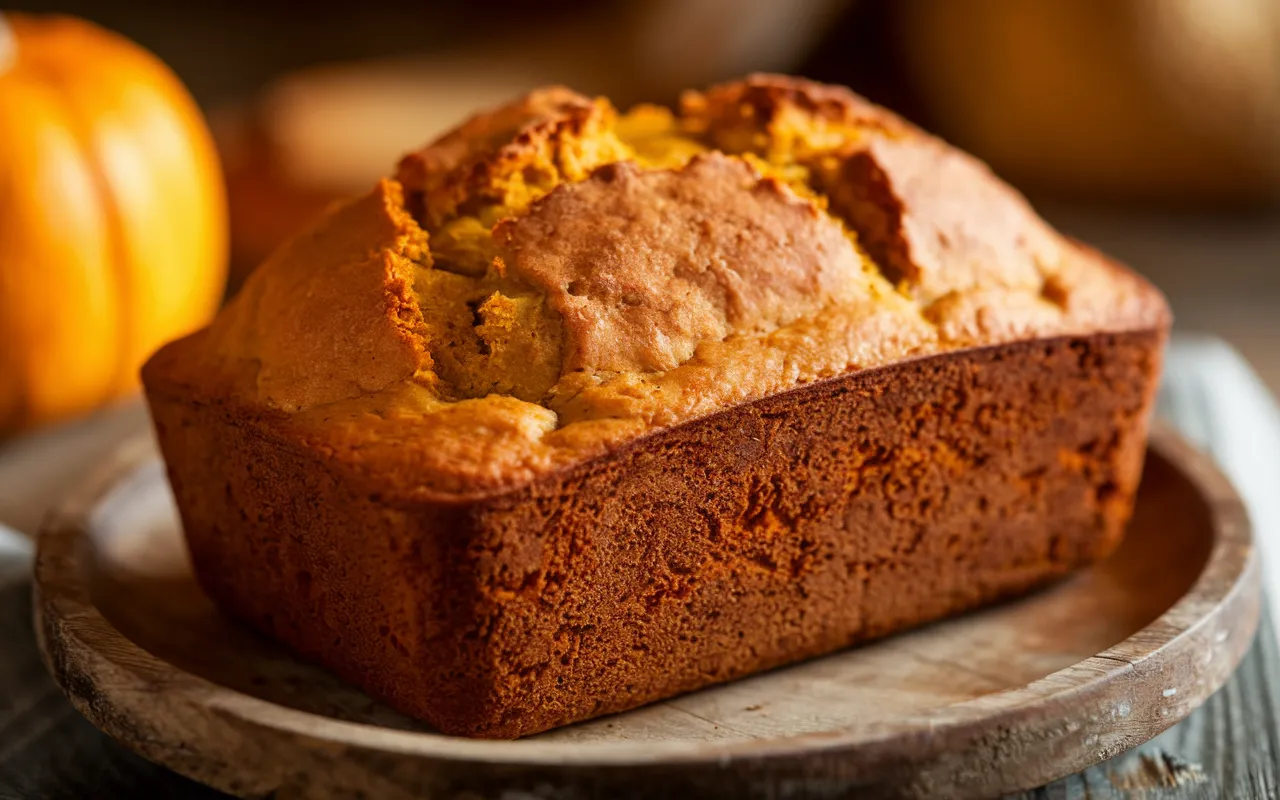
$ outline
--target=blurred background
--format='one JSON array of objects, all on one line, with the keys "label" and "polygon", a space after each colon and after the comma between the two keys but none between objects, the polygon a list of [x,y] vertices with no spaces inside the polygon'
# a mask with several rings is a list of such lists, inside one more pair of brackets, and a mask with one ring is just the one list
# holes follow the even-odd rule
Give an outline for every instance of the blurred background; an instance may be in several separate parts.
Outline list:
[{"label": "blurred background", "polygon": [[1218,333],[1241,349],[1275,390],[1280,385],[1280,0],[1238,0],[689,0],[442,3],[377,0],[328,5],[269,0],[134,4],[66,0],[25,4],[24,11],[73,13],[115,30],[157,54],[185,83],[210,121],[228,181],[233,286],[280,240],[333,198],[363,191],[405,151],[426,142],[470,113],[543,83],[564,82],[586,92],[609,94],[620,107],[639,100],[670,102],[680,90],[758,70],[785,71],[849,85],[982,157],[1027,194],[1052,223],[1132,264],[1167,291],[1182,330]]}]

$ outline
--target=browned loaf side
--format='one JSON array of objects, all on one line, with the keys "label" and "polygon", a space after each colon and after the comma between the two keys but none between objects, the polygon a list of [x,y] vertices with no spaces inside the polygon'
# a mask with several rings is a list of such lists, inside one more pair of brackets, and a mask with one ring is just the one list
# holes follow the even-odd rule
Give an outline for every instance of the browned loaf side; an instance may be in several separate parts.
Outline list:
[{"label": "browned loaf side", "polygon": [[398,708],[452,734],[509,738],[628,708],[868,640],[1025,591],[1111,552],[1131,512],[1169,317],[1162,297],[1137,276],[1055,233],[980,165],[846,91],[787,78],[759,77],[688,96],[679,115],[643,107],[620,117],[606,104],[555,88],[475,119],[403,162],[397,179],[335,210],[268,260],[210,328],[162,349],[143,370],[149,401],[199,579],[220,607]]}]

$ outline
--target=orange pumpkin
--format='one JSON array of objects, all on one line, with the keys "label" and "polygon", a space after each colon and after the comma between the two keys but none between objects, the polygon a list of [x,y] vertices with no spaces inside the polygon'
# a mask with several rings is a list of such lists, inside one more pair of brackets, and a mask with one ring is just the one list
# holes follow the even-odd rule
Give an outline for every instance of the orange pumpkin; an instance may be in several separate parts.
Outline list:
[{"label": "orange pumpkin", "polygon": [[154,56],[116,34],[73,18],[0,15],[0,433],[83,413],[135,389],[140,363],[160,344],[202,325],[217,307],[224,287],[227,238],[224,190],[214,146],[199,111],[179,80]]}]

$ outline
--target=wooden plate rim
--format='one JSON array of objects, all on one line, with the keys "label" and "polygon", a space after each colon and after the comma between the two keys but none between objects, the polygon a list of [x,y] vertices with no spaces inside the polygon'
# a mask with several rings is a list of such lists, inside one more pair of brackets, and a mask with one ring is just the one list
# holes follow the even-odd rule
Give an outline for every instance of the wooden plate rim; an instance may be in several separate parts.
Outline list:
[{"label": "wooden plate rim", "polygon": [[[1244,634],[1230,638],[1230,669],[1235,669],[1251,641],[1258,617],[1259,565],[1246,509],[1238,494],[1210,459],[1163,425],[1154,425],[1149,448],[1197,485],[1207,499],[1216,536],[1206,565],[1189,591],[1150,625],[1110,649],[1020,688],[998,692],[929,713],[903,717],[895,723],[761,739],[705,742],[631,742],[581,743],[471,740],[437,734],[397,730],[340,720],[282,706],[226,688],[158,659],[119,632],[92,604],[87,583],[84,541],[102,500],[157,456],[150,436],[139,436],[122,445],[115,458],[76,489],[47,519],[39,537],[34,576],[34,617],[38,643],[48,668],[82,714],[117,739],[130,739],[110,692],[150,691],[157,679],[165,681],[167,704],[191,704],[255,729],[292,737],[299,746],[328,749],[334,746],[441,761],[568,768],[641,766],[655,764],[724,766],[735,759],[772,760],[851,750],[888,752],[906,747],[929,752],[981,738],[983,730],[1012,723],[1031,708],[1060,709],[1082,701],[1121,673],[1130,672],[1149,660],[1191,646],[1194,634],[1232,614],[1243,614]],[[85,668],[69,669],[69,659],[102,667],[114,665],[113,675],[139,675],[136,686],[116,686],[93,697],[72,681],[84,681]],[[1225,682],[1229,670],[1204,687],[1196,706]],[[1191,708],[1178,706],[1165,728],[1184,718]],[[1078,764],[1081,769],[1110,755],[1101,753]]]}]

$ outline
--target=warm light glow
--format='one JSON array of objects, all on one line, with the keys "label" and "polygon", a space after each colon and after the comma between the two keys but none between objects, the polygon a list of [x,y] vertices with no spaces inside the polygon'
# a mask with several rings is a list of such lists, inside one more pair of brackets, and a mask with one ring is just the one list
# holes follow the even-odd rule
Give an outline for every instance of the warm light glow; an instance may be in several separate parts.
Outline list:
[{"label": "warm light glow", "polygon": [[16,62],[17,56],[17,43],[16,36],[11,27],[7,22],[3,14],[0,14],[0,73],[4,72]]}]

